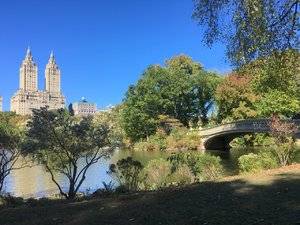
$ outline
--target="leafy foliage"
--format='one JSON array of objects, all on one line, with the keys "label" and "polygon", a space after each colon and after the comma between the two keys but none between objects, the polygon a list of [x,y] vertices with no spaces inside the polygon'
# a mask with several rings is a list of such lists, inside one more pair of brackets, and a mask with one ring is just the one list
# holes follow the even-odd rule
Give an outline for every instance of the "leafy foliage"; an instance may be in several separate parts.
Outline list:
[{"label": "leafy foliage", "polygon": [[171,151],[193,151],[198,150],[201,142],[199,135],[197,131],[189,131],[185,129],[174,129],[170,135],[166,138],[166,150]]},{"label": "leafy foliage", "polygon": [[[75,198],[76,194],[86,177],[86,173],[90,167],[104,157],[109,157],[113,149],[109,141],[109,130],[106,124],[95,125],[91,117],[86,117],[79,119],[70,115],[66,110],[62,109],[55,111],[50,111],[46,108],[42,108],[38,110],[33,110],[33,115],[32,120],[28,122],[28,131],[26,135],[27,139],[23,147],[23,153],[32,157],[36,161],[42,164],[50,174],[53,182],[57,185],[61,195],[69,199]],[[66,177],[69,184],[67,191],[59,184],[57,174]],[[82,166],[79,166],[81,162]]]},{"label": "leafy foliage", "polygon": [[281,51],[292,48],[297,48],[299,41],[299,6],[300,2],[297,0],[287,0],[283,1],[271,0],[223,0],[219,1],[207,0],[194,0],[195,6],[193,17],[201,26],[205,27],[204,40],[209,46],[218,41],[223,40],[227,45],[227,53],[232,62],[237,65],[246,64],[258,57],[268,55],[277,50]]},{"label": "leafy foliage", "polygon": [[159,159],[155,159],[150,161],[144,169],[143,172],[143,177],[144,175],[143,182],[143,188],[147,190],[154,190],[165,187],[169,185],[168,178],[171,172],[171,164],[167,160],[160,158]]},{"label": "leafy foliage", "polygon": [[216,103],[218,107],[218,121],[227,120],[233,120],[251,118],[257,116],[257,111],[256,113],[254,104],[259,98],[253,91],[251,87],[251,79],[249,76],[245,76],[237,74],[231,74],[226,77],[222,83],[217,87],[216,92]]},{"label": "leafy foliage", "polygon": [[260,94],[268,93],[274,91],[283,92],[287,95],[291,97],[299,95],[299,81],[297,84],[297,75],[299,78],[300,72],[300,55],[299,51],[295,50],[287,50],[280,52],[274,52],[267,57],[261,57],[255,60],[239,69],[239,72],[243,74],[248,74],[251,79],[252,86],[255,93]]},{"label": "leafy foliage", "polygon": [[167,116],[179,120],[184,126],[189,126],[190,122],[196,124],[200,119],[203,123],[207,123],[207,115],[213,104],[214,94],[214,90],[221,79],[215,74],[204,71],[199,63],[194,62],[191,58],[182,55],[174,58],[167,61],[165,67],[157,66],[150,66],[144,73],[142,77],[135,86],[131,86],[128,91],[124,103],[124,108],[122,114],[122,121],[123,127],[126,133],[134,142],[147,137],[155,133],[160,123],[160,119],[161,115]]},{"label": "leafy foliage", "polygon": [[0,207],[17,207],[23,205],[25,204],[23,203],[25,203],[23,198],[19,197],[15,197],[9,194],[5,195],[0,196]]},{"label": "leafy foliage", "polygon": [[134,191],[138,190],[139,184],[141,180],[141,178],[140,174],[143,168],[143,166],[140,162],[135,160],[134,161],[132,157],[127,157],[127,158],[119,160],[116,164],[111,164],[108,173],[117,178],[118,181],[121,186],[124,186],[125,189],[129,191]]},{"label": "leafy foliage", "polygon": [[169,135],[168,135],[161,129],[157,129],[159,130],[155,134],[150,136],[147,140],[138,142],[135,143],[133,149],[136,151],[168,151],[172,152],[179,151],[184,151],[195,150],[199,149],[200,144],[201,142],[200,137],[197,131],[189,131],[188,129],[184,128],[176,128],[171,131]]},{"label": "leafy foliage", "polygon": [[9,175],[12,170],[16,169],[15,165],[21,155],[20,148],[24,135],[24,127],[23,125],[25,120],[23,118],[16,115],[12,113],[0,113],[0,192],[2,191],[5,179]]},{"label": "leafy foliage", "polygon": [[149,140],[141,141],[135,143],[133,149],[136,151],[150,151],[148,152],[155,151],[162,151],[166,150],[167,146],[166,134],[163,131],[159,130],[158,130],[156,134],[152,135],[147,139]]},{"label": "leafy foliage", "polygon": [[273,151],[277,158],[280,164],[280,165],[284,166],[291,163],[292,160],[295,155],[296,150],[295,146],[295,142],[293,138],[298,128],[292,123],[283,121],[277,116],[273,116],[271,121],[270,123],[271,135],[275,140],[275,146],[273,147]]},{"label": "leafy foliage", "polygon": [[261,133],[256,133],[254,134],[248,134],[241,137],[238,137],[232,140],[230,144],[231,147],[238,148],[260,147],[269,147],[275,144],[274,138],[272,138],[269,134]]},{"label": "leafy foliage", "polygon": [[240,172],[245,173],[251,172],[256,172],[267,169],[272,169],[277,167],[279,165],[274,157],[275,156],[270,155],[270,153],[264,152],[265,153],[253,154],[255,153],[250,153],[246,155],[241,156],[238,160],[238,161]]},{"label": "leafy foliage", "polygon": [[257,109],[258,114],[263,117],[268,117],[274,114],[285,116],[289,118],[291,118],[295,115],[300,112],[300,102],[298,98],[288,95],[285,92],[274,90],[264,94],[260,101],[256,102],[255,106]]},{"label": "leafy foliage", "polygon": [[177,169],[169,175],[168,179],[168,183],[172,184],[173,185],[180,185],[178,186],[187,185],[195,182],[195,177],[193,173],[191,171],[188,165],[184,164],[180,166]]},{"label": "leafy foliage", "polygon": [[121,114],[123,107],[123,105],[118,105],[106,111],[100,112],[99,112],[95,115],[94,116],[93,121],[96,125],[99,124],[107,124],[108,127],[110,131],[109,134],[109,138],[111,143],[118,146],[123,147],[127,145],[128,145],[125,132],[124,131],[121,125]]},{"label": "leafy foliage", "polygon": [[183,153],[172,154],[174,155],[170,156],[168,160],[171,162],[172,167],[172,171],[174,172],[183,165],[187,165],[190,169],[194,176],[197,181],[214,180],[218,178],[222,175],[223,171],[222,167],[220,163],[221,159],[218,157],[207,154],[202,153],[182,152]]}]

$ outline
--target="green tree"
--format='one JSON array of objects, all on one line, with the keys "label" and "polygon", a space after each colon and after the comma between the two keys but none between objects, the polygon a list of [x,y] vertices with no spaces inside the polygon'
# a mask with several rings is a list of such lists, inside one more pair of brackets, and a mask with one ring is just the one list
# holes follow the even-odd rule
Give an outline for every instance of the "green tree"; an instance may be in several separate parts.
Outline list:
[{"label": "green tree", "polygon": [[254,103],[260,98],[256,95],[252,89],[251,84],[251,78],[247,76],[244,76],[236,74],[231,74],[226,77],[222,83],[217,87],[216,92],[216,102],[218,109],[218,121],[227,120],[233,120],[251,118],[257,116],[257,114]]},{"label": "green tree", "polygon": [[188,127],[190,122],[197,123],[199,119],[204,123],[207,123],[208,114],[213,105],[214,96],[213,92],[221,78],[215,74],[204,71],[201,65],[195,62],[189,57],[181,55],[167,61],[165,67],[157,66],[151,66],[146,70],[141,78],[136,85],[129,88],[124,101],[124,108],[122,114],[122,121],[125,132],[133,141],[148,137],[155,133],[160,123],[159,116],[163,115],[178,119],[184,126]]},{"label": "green tree", "polygon": [[[20,157],[21,153],[20,148],[24,134],[24,126],[21,125],[26,121],[22,118],[12,113],[0,113],[0,192],[2,191],[5,179],[11,172],[13,170],[17,169],[16,164]],[[17,167],[19,168],[23,166],[22,165]]]},{"label": "green tree", "polygon": [[299,113],[299,101],[300,97],[299,92],[300,88],[297,79],[300,67],[295,67],[295,62],[300,62],[299,53],[295,51],[286,51],[281,53],[275,52],[268,57],[258,59],[244,66],[237,71],[235,76],[229,75],[222,84],[217,87],[216,97],[219,108],[219,113],[223,119],[227,117],[234,119],[243,119],[256,116],[269,117],[274,113],[287,117],[292,117]]},{"label": "green tree", "polygon": [[[107,125],[101,124],[94,125],[92,117],[76,118],[70,115],[68,111],[62,109],[55,111],[48,111],[47,107],[38,110],[33,110],[33,117],[28,123],[28,130],[26,134],[26,140],[23,147],[24,154],[31,156],[36,161],[42,164],[50,174],[53,181],[59,189],[61,195],[68,199],[73,199],[84,181],[88,170],[92,165],[98,162],[101,158],[110,156],[112,152],[113,148],[110,144],[109,139],[109,130]],[[58,181],[58,175],[66,177],[68,182],[67,192],[64,189]]]},{"label": "green tree", "polygon": [[254,91],[259,94],[263,94],[274,90],[282,92],[290,96],[296,96],[300,97],[300,83],[296,81],[299,77],[300,71],[300,53],[295,50],[287,50],[289,51],[277,52],[273,52],[270,56],[266,57],[261,57],[254,61],[240,68],[239,73],[246,74],[251,77],[251,81],[252,85]]},{"label": "green tree", "polygon": [[194,0],[195,6],[193,17],[198,23],[205,28],[204,37],[204,42],[209,46],[218,41],[224,41],[227,45],[227,52],[230,59],[237,65],[246,64],[260,56],[266,56],[275,51],[282,51],[293,48],[297,48],[299,41],[299,29],[300,25],[299,14],[299,0],[286,0],[282,1],[272,0],[222,0],[218,1],[210,0]]},{"label": "green tree", "polygon": [[203,73],[199,74],[203,69],[199,63],[194,62],[191,58],[184,55],[180,55],[172,58],[166,61],[166,68],[168,72],[168,76],[166,77],[169,81],[169,85],[165,87],[166,89],[166,97],[169,101],[170,105],[166,114],[177,119],[186,126],[188,126],[190,121],[199,119],[197,114],[194,101],[196,100],[195,91],[196,87],[195,86],[196,82],[194,82],[196,76],[200,76],[205,74]]},{"label": "green tree", "polygon": [[211,111],[215,103],[215,92],[219,84],[222,83],[223,80],[224,79],[215,73],[209,72],[203,70],[194,76],[193,86],[194,100],[194,107],[196,112],[195,114],[197,115],[196,122],[199,118],[203,125],[207,124],[209,120],[208,116],[210,111]]},{"label": "green tree", "polygon": [[275,114],[283,116],[290,118],[297,114],[300,110],[300,103],[299,99],[298,99],[293,96],[285,94],[287,93],[280,91],[274,90],[264,94],[260,101],[256,102],[255,106],[259,115],[263,117],[269,117],[273,114]]},{"label": "green tree", "polygon": [[115,145],[122,146],[126,145],[126,135],[123,128],[122,129],[121,118],[121,114],[123,107],[123,105],[118,105],[106,111],[100,112],[94,115],[94,119],[93,119],[95,124],[107,124],[110,130],[109,135],[111,143],[114,143]]},{"label": "green tree", "polygon": [[144,73],[141,78],[135,86],[130,86],[125,97],[124,104],[124,108],[122,112],[122,125],[127,135],[132,141],[136,141],[143,138],[147,137],[156,132],[157,122],[157,118],[159,114],[165,113],[165,110],[170,104],[167,98],[162,97],[167,94],[164,88],[169,81],[165,78],[167,75],[167,70],[159,66],[150,66]]}]

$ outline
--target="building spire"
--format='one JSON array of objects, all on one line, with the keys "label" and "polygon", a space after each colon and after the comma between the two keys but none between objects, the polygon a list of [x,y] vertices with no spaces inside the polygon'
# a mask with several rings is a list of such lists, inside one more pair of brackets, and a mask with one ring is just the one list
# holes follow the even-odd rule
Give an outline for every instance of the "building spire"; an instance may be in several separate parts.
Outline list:
[{"label": "building spire", "polygon": [[26,55],[25,59],[30,59],[31,60],[32,59],[32,55],[30,47],[28,46],[26,53]]},{"label": "building spire", "polygon": [[55,63],[55,59],[54,54],[52,49],[51,51],[49,61],[49,63]]}]

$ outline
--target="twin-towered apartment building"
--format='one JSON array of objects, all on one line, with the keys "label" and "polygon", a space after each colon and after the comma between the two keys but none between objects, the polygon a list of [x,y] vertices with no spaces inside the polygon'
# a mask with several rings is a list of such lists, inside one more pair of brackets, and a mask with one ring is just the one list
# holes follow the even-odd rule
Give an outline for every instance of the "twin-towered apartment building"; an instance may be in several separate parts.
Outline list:
[{"label": "twin-towered apartment building", "polygon": [[[50,110],[53,109],[65,108],[66,99],[65,98],[61,91],[61,73],[59,68],[56,62],[53,52],[51,52],[45,71],[45,90],[38,90],[38,68],[36,63],[34,62],[32,54],[28,47],[25,58],[22,62],[20,69],[19,80],[19,88],[16,92],[11,99],[11,105],[10,110],[20,115],[31,115],[33,109],[37,109],[47,106]],[[73,110],[76,115],[81,115],[83,116],[95,114],[97,110],[96,108],[96,104],[92,103],[89,103],[85,100],[73,104]],[[0,111],[2,111],[2,98],[0,95]]]},{"label": "twin-towered apartment building", "polygon": [[15,112],[21,115],[28,115],[32,114],[32,109],[38,109],[47,106],[51,109],[57,109],[65,107],[65,98],[61,92],[61,77],[60,70],[55,60],[53,53],[51,53],[45,71],[45,90],[38,90],[38,69],[37,65],[34,61],[30,49],[28,48],[25,58],[22,63],[20,68],[19,83],[19,88],[16,92],[11,99],[11,111]]},{"label": "twin-towered apartment building", "polygon": [[[10,104],[10,110],[20,115],[32,115],[32,109],[38,109],[46,106],[50,109],[56,109],[65,108],[66,100],[61,91],[61,75],[59,67],[56,63],[55,58],[52,51],[50,57],[46,66],[45,73],[45,90],[38,90],[38,68],[36,63],[34,61],[30,50],[28,47],[25,58],[22,63],[20,69],[20,73],[19,88],[16,92],[11,99]],[[96,104],[87,102],[86,100],[82,100],[84,101],[77,102],[73,104],[73,110],[75,115],[79,115],[83,116],[92,115],[96,113],[97,109]],[[0,95],[0,111],[2,111],[2,98]]]}]

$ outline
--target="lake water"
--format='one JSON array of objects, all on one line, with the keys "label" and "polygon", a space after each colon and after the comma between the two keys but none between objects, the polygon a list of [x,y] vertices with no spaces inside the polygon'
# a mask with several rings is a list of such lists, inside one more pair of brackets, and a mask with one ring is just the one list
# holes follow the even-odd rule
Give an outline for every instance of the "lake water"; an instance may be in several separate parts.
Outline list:
[{"label": "lake water", "polygon": [[[13,171],[10,176],[6,179],[4,191],[10,193],[15,196],[20,196],[26,198],[33,197],[40,198],[38,197],[50,196],[58,193],[58,189],[52,181],[50,176],[42,166],[32,166]],[[85,180],[80,189],[80,192],[92,192],[103,186],[102,182],[109,183],[112,179],[107,173],[108,168],[111,163],[116,163],[120,159],[130,156],[144,164],[146,164],[149,160],[162,157],[164,158],[168,157],[167,153],[157,152],[133,152],[120,150],[115,152],[111,159],[100,161],[89,169]],[[237,164],[236,160],[237,158],[236,153],[230,152],[213,152],[212,150],[211,154],[218,155],[222,158],[222,163],[228,176],[237,172]],[[58,179],[61,184],[65,184],[67,182],[63,176]],[[240,151],[237,155],[241,155]]]}]

